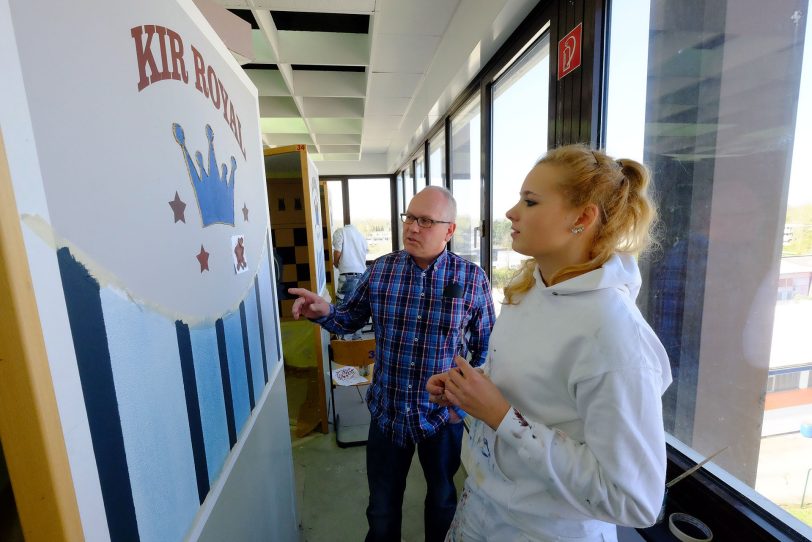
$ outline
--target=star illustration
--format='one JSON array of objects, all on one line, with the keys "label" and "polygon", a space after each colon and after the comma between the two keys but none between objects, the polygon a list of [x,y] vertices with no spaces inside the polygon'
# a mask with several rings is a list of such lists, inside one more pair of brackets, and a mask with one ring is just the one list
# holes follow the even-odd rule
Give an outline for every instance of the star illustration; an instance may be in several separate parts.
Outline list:
[{"label": "star illustration", "polygon": [[196,257],[200,264],[200,270],[201,274],[204,270],[209,270],[208,261],[209,257],[209,253],[205,251],[205,250],[202,244],[200,253]]},{"label": "star illustration", "polygon": [[246,205],[245,202],[242,210],[244,217],[244,221],[248,221],[248,216],[249,210]]},{"label": "star illustration", "polygon": [[172,201],[168,202],[173,211],[174,215],[174,221],[176,224],[179,220],[185,223],[185,218],[184,213],[186,205],[179,197],[177,190],[174,198]]}]

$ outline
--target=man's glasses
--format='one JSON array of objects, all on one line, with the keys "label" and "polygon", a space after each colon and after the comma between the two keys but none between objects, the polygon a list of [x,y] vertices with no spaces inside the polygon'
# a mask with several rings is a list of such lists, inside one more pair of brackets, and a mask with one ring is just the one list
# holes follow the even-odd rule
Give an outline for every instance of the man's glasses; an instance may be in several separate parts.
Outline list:
[{"label": "man's glasses", "polygon": [[410,214],[406,213],[401,213],[400,215],[401,221],[405,224],[413,224],[416,220],[419,227],[424,228],[431,228],[434,224],[438,223],[445,224],[451,224],[451,221],[446,221],[436,220],[426,217],[416,217]]}]

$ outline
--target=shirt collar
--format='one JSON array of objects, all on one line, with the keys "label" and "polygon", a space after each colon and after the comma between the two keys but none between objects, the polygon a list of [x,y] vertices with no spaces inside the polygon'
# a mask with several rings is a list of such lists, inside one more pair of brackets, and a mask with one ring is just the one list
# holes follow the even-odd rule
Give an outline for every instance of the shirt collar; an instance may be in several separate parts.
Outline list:
[{"label": "shirt collar", "polygon": [[443,250],[428,267],[424,270],[420,268],[409,253],[405,249],[402,251],[405,258],[407,262],[409,262],[422,272],[423,272],[435,269],[441,269],[445,264],[448,259],[448,250],[444,248]]}]

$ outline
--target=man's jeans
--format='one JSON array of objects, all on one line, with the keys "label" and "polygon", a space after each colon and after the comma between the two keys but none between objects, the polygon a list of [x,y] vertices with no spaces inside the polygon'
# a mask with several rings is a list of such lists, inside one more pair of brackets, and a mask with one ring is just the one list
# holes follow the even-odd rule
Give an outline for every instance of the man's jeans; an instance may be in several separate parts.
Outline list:
[{"label": "man's jeans", "polygon": [[360,281],[362,274],[349,275],[343,274],[339,275],[338,282],[337,298],[341,301],[346,297],[348,297],[357,287]]},{"label": "man's jeans", "polygon": [[[401,540],[402,507],[407,476],[416,446],[411,442],[403,448],[399,447],[386,436],[373,419],[369,431],[366,460],[370,497],[367,512],[369,527],[366,542],[388,542]],[[460,465],[460,455],[463,427],[462,423],[444,425],[435,435],[417,444],[417,451],[427,485],[427,493],[424,506],[425,541],[443,541],[456,511],[456,490],[453,477]]]},{"label": "man's jeans", "polygon": [[[341,274],[338,279],[338,288],[336,294],[337,299],[339,304],[343,303],[344,299],[350,296],[357,287],[360,281],[362,274],[348,275]],[[362,332],[359,330],[350,335],[343,335],[341,338],[345,340],[356,340],[362,338]]]}]

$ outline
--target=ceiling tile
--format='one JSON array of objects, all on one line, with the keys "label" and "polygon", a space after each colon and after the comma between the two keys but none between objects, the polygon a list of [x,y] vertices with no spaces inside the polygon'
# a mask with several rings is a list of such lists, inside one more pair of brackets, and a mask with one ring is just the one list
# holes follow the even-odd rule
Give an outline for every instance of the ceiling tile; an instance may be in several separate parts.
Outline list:
[{"label": "ceiling tile", "polygon": [[261,129],[263,133],[292,133],[307,134],[308,131],[303,119],[299,118],[260,118]]},{"label": "ceiling tile", "polygon": [[360,152],[356,153],[322,153],[322,160],[348,161],[356,161],[360,159]]},{"label": "ceiling tile", "polygon": [[298,144],[314,144],[314,142],[310,135],[306,133],[264,133],[263,138],[266,144],[280,146]]},{"label": "ceiling tile", "polygon": [[355,133],[360,134],[362,129],[362,119],[358,118],[309,118],[308,121],[314,133],[342,134]]},{"label": "ceiling tile", "polygon": [[315,137],[317,143],[320,144],[357,144],[361,142],[361,134],[316,134]]},{"label": "ceiling tile", "polygon": [[259,96],[259,107],[260,117],[300,117],[299,111],[292,97],[275,97]]},{"label": "ceiling tile", "polygon": [[372,72],[369,77],[369,92],[370,96],[390,97],[404,97],[411,98],[414,94],[421,79],[425,75],[422,73],[390,73]]},{"label": "ceiling tile", "polygon": [[397,1],[381,2],[379,8],[376,12],[375,31],[385,34],[419,34],[435,36],[443,35],[457,8],[460,0],[410,0],[406,1]]},{"label": "ceiling tile", "polygon": [[411,98],[402,98],[380,97],[375,94],[370,94],[366,104],[365,114],[372,116],[401,116],[405,113],[411,101]]},{"label": "ceiling tile", "polygon": [[328,153],[359,153],[361,148],[360,144],[356,145],[319,145],[319,149],[323,154]]},{"label": "ceiling tile", "polygon": [[369,64],[370,39],[368,34],[343,34],[323,32],[279,31],[279,52],[280,62],[292,64],[343,65],[361,66]]},{"label": "ceiling tile", "polygon": [[215,0],[217,4],[218,4],[226,8],[247,9],[252,7],[247,0]]},{"label": "ceiling tile", "polygon": [[267,39],[262,30],[252,30],[252,41],[254,52],[254,58],[251,62],[260,63],[276,64],[278,60]]},{"label": "ceiling tile", "polygon": [[364,119],[364,134],[365,138],[369,135],[374,137],[378,137],[382,135],[388,134],[398,129],[402,120],[402,116],[366,116]]},{"label": "ceiling tile", "polygon": [[366,153],[367,152],[380,153],[388,151],[390,144],[390,140],[379,140],[378,139],[368,142],[363,142],[361,146],[362,152]]},{"label": "ceiling tile", "polygon": [[294,94],[298,96],[350,97],[364,97],[366,93],[367,73],[354,73],[293,70],[293,80]]},{"label": "ceiling tile", "polygon": [[[305,11],[333,13],[370,13],[375,11],[376,4],[376,0],[341,0],[339,3],[334,0],[253,0],[254,8],[259,9],[297,11]],[[233,3],[242,5],[247,3],[247,0],[223,0],[223,2]]]},{"label": "ceiling tile", "polygon": [[279,71],[277,70],[255,70],[249,69],[244,71],[257,87],[259,96],[289,96],[290,94]]},{"label": "ceiling tile", "polygon": [[378,48],[372,68],[374,72],[424,73],[428,67],[440,41],[440,37],[415,35],[386,35],[384,39],[380,39],[381,44],[375,44]]},{"label": "ceiling tile", "polygon": [[305,117],[336,117],[351,118],[356,117],[360,119],[364,116],[364,102],[362,98],[346,98],[302,97],[303,113]]}]

